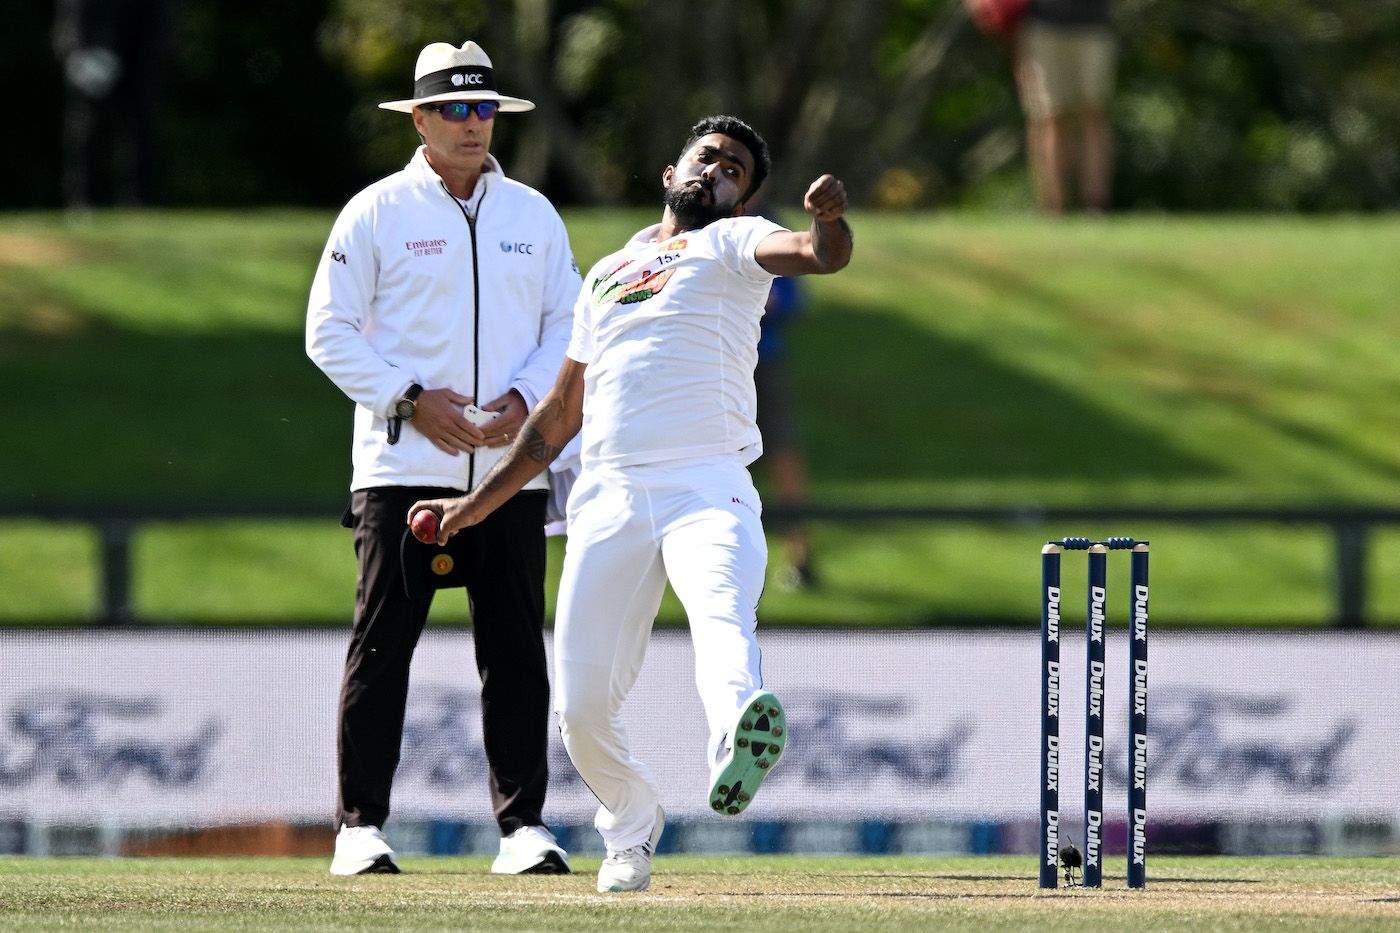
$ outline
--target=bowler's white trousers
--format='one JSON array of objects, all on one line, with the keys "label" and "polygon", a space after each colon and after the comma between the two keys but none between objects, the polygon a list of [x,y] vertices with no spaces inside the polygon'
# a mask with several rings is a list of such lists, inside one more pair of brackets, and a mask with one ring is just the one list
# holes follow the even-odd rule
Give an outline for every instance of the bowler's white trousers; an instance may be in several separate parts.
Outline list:
[{"label": "bowler's white trousers", "polygon": [[601,803],[594,823],[612,852],[645,842],[654,822],[659,795],[653,772],[631,754],[621,717],[622,704],[639,675],[667,579],[687,612],[695,656],[695,678],[712,740],[704,751],[708,766],[748,697],[762,686],[755,613],[763,585],[768,551],[760,519],[761,503],[742,459],[736,455],[623,467],[587,467],[568,498],[568,536],[555,625],[555,703],[564,744],[578,772]]}]

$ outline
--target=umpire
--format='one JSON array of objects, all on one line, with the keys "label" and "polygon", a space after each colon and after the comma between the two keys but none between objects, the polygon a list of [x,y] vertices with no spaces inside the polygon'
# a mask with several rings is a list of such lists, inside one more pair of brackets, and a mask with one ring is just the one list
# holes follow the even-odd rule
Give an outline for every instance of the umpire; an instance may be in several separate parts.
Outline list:
[{"label": "umpire", "polygon": [[403,733],[411,658],[437,588],[464,585],[470,602],[482,696],[482,725],[493,809],[503,838],[493,873],[568,872],[567,856],[542,821],[546,789],[549,689],[543,635],[547,477],[538,475],[493,518],[441,548],[419,543],[406,533],[405,516],[414,501],[470,492],[503,453],[524,419],[551,385],[564,356],[580,279],[560,216],[541,194],[506,177],[489,150],[496,114],[529,111],[534,103],[497,93],[491,61],[474,41],[457,48],[442,42],[425,47],[417,60],[413,98],[379,104],[382,109],[410,113],[423,144],[406,167],[352,197],[335,223],[315,277],[308,306],[306,345],[310,357],[355,404],[352,497],[343,524],[352,529],[358,564],[356,611],[340,696],[338,724],[339,828],[331,873],[399,872],[383,832]]}]

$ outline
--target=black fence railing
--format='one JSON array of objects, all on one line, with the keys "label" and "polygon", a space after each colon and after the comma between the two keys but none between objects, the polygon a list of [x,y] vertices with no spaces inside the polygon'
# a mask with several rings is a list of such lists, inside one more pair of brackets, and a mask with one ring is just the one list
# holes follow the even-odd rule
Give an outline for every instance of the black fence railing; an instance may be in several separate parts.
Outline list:
[{"label": "black fence railing", "polygon": [[[1334,541],[1334,626],[1347,629],[1367,627],[1368,551],[1373,530],[1379,526],[1400,525],[1400,509],[1365,507],[1053,507],[1049,506],[885,507],[811,505],[800,508],[766,506],[765,521],[773,529],[798,520],[856,524],[894,521],[928,523],[974,523],[1015,526],[1062,524],[1072,530],[1085,523],[1164,523],[1194,525],[1221,524],[1262,524],[1319,526],[1329,529]],[[332,509],[304,504],[242,506],[170,504],[133,508],[105,506],[99,509],[0,503],[0,519],[27,519],[90,524],[99,530],[102,583],[98,623],[117,624],[131,621],[131,540],[139,525],[158,522],[216,520],[331,519]]]}]

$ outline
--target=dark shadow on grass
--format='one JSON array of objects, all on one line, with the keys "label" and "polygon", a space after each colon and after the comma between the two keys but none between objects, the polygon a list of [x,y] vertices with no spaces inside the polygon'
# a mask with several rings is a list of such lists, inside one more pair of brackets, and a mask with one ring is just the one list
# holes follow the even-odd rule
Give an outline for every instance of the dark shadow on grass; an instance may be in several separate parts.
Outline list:
[{"label": "dark shadow on grass", "polygon": [[813,466],[825,478],[846,480],[1086,478],[1167,480],[1221,475],[1218,466],[1173,446],[1168,439],[1094,401],[1093,372],[1078,374],[1084,390],[1074,392],[993,358],[981,347],[947,338],[913,326],[896,315],[856,309],[812,316],[794,338],[801,416]]},{"label": "dark shadow on grass", "polygon": [[742,891],[723,892],[721,896],[773,899],[833,898],[846,899],[920,899],[957,901],[962,900],[992,900],[1025,899],[1039,896],[1034,892],[977,893],[929,892],[907,891],[875,892],[867,891],[853,892],[825,891],[787,892],[765,891],[760,892]]},{"label": "dark shadow on grass", "polygon": [[[965,346],[910,327],[896,314],[841,313],[811,319],[833,331],[822,345],[822,360],[868,355],[867,363],[851,367],[852,372],[870,377],[870,387],[853,386],[851,391],[879,407],[889,399],[913,398],[928,414],[925,435],[912,430],[899,435],[916,439],[907,459],[929,465],[928,476],[1040,477],[1200,478],[1223,475],[1218,466],[1165,444],[1160,437],[1093,404],[1093,370],[1075,372],[1085,390],[1071,393],[989,358],[980,346]],[[1095,316],[1074,307],[1074,297],[1046,285],[1033,272],[974,258],[959,251],[943,250],[928,259],[947,273],[986,287],[1009,300],[1092,328]],[[1164,257],[1144,257],[1122,261],[1141,278],[1218,310],[1221,315],[1257,316],[1247,297],[1225,286],[1224,278]],[[1245,414],[1287,438],[1329,457],[1345,459],[1386,479],[1400,479],[1400,460],[1356,447],[1347,437],[1279,416],[1237,399],[1226,399],[1227,404],[1247,406]],[[841,379],[827,368],[804,394],[827,401]],[[1195,374],[1207,383],[1210,369],[1237,365],[1233,356],[1184,362],[1206,370]],[[932,306],[959,298],[934,293],[909,298]]]},{"label": "dark shadow on grass", "polygon": [[300,335],[283,331],[237,330],[207,334],[142,332],[89,322],[79,332],[57,337],[7,330],[0,345],[0,393],[23,400],[27,414],[0,447],[0,475],[6,476],[6,497],[16,500],[70,498],[128,502],[148,500],[342,502],[347,498],[352,404],[305,356]]},{"label": "dark shadow on grass", "polygon": [[[1392,480],[1400,480],[1400,462],[1354,446],[1345,431],[1329,432],[1310,425],[1252,408],[1250,415],[1280,434],[1311,448],[1325,456],[1349,460],[1356,466]],[[1255,317],[1258,309],[1222,286],[1218,278],[1202,272],[1199,268],[1162,258],[1151,259],[1140,258],[1130,265],[1145,276],[1155,277],[1164,287],[1188,291],[1201,301],[1240,317]],[[1298,334],[1298,340],[1306,340],[1310,335]],[[1307,389],[1312,387],[1295,385],[1291,388]]]},{"label": "dark shadow on grass", "polygon": [[1400,463],[1352,446],[1344,432],[1328,432],[1313,426],[1277,417],[1269,417],[1255,413],[1261,420],[1277,432],[1313,449],[1324,456],[1348,460],[1358,467],[1369,470],[1390,480],[1400,481]]},{"label": "dark shadow on grass", "polygon": [[978,882],[1014,882],[1032,880],[1025,876],[1015,875],[1011,876],[985,875],[933,874],[895,874],[876,872],[850,873],[844,877],[919,880],[961,881]]},{"label": "dark shadow on grass", "polygon": [[1159,879],[1159,883],[1216,885],[1225,884],[1254,885],[1266,883],[1258,879],[1226,878],[1191,878],[1172,877],[1163,879]]},{"label": "dark shadow on grass", "polygon": [[[181,497],[240,501],[305,497],[331,502],[343,497],[349,475],[351,404],[305,356],[300,334],[277,330],[227,330],[209,334],[146,332],[113,327],[87,317],[81,330],[61,336],[6,331],[0,357],[0,391],[24,400],[32,415],[0,451],[0,474],[6,475],[10,497]],[[861,440],[812,446],[814,471],[823,479],[1076,477],[1095,476],[1168,478],[1212,473],[1212,465],[1176,450],[1168,442],[1092,402],[1092,393],[1074,394],[993,360],[979,349],[943,339],[882,314],[855,312],[814,316],[802,348],[809,356],[838,362],[839,373],[824,365],[807,397],[830,399],[820,410],[804,409],[813,437],[829,434],[832,424],[860,424]]]}]

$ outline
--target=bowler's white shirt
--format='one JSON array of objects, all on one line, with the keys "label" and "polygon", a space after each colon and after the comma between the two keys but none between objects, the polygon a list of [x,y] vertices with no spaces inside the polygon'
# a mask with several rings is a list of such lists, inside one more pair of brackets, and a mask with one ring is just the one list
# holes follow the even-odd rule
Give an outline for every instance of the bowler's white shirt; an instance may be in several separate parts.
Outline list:
[{"label": "bowler's white shirt", "polygon": [[747,465],[763,452],[756,422],[755,369],[760,323],[773,276],[759,265],[754,254],[760,240],[785,228],[762,217],[724,219],[658,242],[659,224],[638,232],[624,248],[598,262],[585,277],[575,312],[568,357],[586,365],[582,436],[582,465],[624,466],[739,452]]}]

